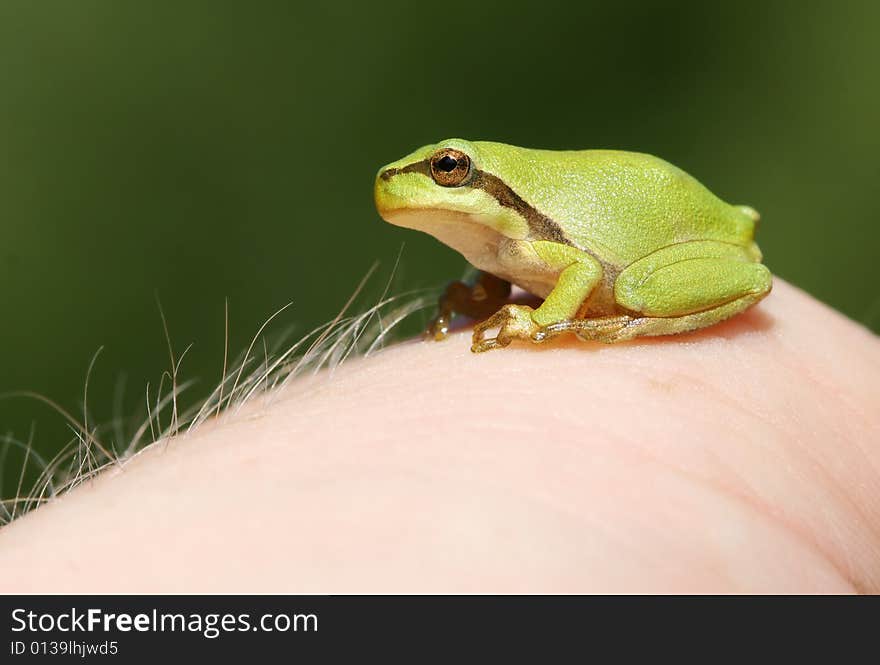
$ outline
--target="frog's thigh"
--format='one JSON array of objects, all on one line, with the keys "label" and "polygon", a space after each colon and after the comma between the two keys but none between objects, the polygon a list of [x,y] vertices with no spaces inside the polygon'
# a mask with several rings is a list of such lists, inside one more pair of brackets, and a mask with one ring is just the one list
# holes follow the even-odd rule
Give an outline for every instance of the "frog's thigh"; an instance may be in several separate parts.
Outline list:
[{"label": "frog's thigh", "polygon": [[546,326],[574,318],[581,306],[602,278],[603,270],[600,264],[590,255],[573,247],[547,241],[539,241],[531,243],[538,255],[551,270],[559,271],[555,286],[539,308],[533,312],[532,318],[539,326]]},{"label": "frog's thigh", "polygon": [[732,244],[708,241],[696,241],[667,247],[631,265],[620,274],[615,283],[615,299],[621,306],[647,317],[673,318],[705,313],[709,310],[725,307],[714,320],[712,315],[697,317],[692,321],[694,327],[701,327],[730,316],[748,307],[769,292],[771,285],[771,274],[764,265],[751,261],[746,249]]}]

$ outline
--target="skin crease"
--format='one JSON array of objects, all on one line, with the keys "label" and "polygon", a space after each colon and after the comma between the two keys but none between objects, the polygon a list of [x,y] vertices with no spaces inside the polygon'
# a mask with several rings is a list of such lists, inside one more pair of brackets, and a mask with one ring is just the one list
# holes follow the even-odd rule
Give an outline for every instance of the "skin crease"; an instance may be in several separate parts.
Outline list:
[{"label": "skin crease", "polygon": [[191,436],[157,444],[120,469],[114,469],[0,530],[0,563],[3,592],[713,592],[877,593],[880,589],[880,346],[874,335],[777,278],[771,297],[733,320],[694,333],[607,346],[562,338],[543,346],[514,345],[503,351],[474,356],[469,350],[469,332],[454,333],[443,343],[413,341],[318,376],[295,380],[283,393],[208,425]]}]

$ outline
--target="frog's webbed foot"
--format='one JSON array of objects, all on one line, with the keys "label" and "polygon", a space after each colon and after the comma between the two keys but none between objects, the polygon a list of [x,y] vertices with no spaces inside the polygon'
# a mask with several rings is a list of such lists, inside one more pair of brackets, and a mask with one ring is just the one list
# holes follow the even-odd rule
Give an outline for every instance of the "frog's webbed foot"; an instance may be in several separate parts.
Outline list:
[{"label": "frog's webbed foot", "polygon": [[553,336],[569,332],[576,334],[580,339],[588,341],[599,341],[607,343],[611,343],[629,338],[628,331],[628,326],[634,321],[633,317],[626,315],[609,316],[592,318],[567,320],[546,326],[545,333]]},{"label": "frog's webbed foot", "polygon": [[[547,328],[539,325],[532,318],[533,308],[523,305],[507,304],[486,320],[474,326],[472,352],[479,353],[508,346],[513,339],[520,339],[538,343],[543,342],[554,334],[548,333]],[[487,331],[498,328],[496,337],[485,338]]]},{"label": "frog's webbed foot", "polygon": [[[543,326],[536,323],[532,317],[533,310],[529,307],[518,305],[506,305],[491,317],[474,328],[472,351],[477,353],[507,346],[515,339],[523,339],[537,344],[562,334],[573,333],[583,340],[611,343],[630,338],[629,326],[635,319],[627,315],[621,315],[582,319],[571,319]],[[485,332],[495,328],[500,330],[495,338],[485,338]]]},{"label": "frog's webbed foot", "polygon": [[451,283],[439,300],[437,314],[425,331],[426,336],[438,341],[446,337],[454,314],[462,314],[471,318],[477,319],[486,317],[497,311],[510,295],[511,289],[510,283],[489,273],[482,272],[473,287],[461,281]]}]

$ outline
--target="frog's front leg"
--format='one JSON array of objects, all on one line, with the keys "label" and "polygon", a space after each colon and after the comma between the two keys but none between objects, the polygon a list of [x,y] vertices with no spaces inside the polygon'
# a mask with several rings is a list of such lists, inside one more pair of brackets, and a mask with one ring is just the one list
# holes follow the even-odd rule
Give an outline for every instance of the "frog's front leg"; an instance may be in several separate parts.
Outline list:
[{"label": "frog's front leg", "polygon": [[474,319],[479,319],[489,316],[505,303],[510,295],[511,289],[510,283],[487,272],[481,272],[476,282],[473,286],[460,281],[450,283],[438,303],[438,313],[426,330],[426,335],[438,341],[444,339],[448,333],[450,323],[454,314],[461,314]]},{"label": "frog's front leg", "polygon": [[[535,241],[531,246],[548,271],[558,273],[556,284],[541,305],[536,309],[527,306],[510,304],[506,305],[485,321],[474,327],[472,351],[477,353],[507,346],[514,338],[539,343],[559,333],[554,328],[554,324],[574,318],[581,306],[602,278],[603,273],[601,265],[587,253],[573,247],[547,241]],[[486,332],[497,327],[499,331],[494,338],[485,338]]]}]

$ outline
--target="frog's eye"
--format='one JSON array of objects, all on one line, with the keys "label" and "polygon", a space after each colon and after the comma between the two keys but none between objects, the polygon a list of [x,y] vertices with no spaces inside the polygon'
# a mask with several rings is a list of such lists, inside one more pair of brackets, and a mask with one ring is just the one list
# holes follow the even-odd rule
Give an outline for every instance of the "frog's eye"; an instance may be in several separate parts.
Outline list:
[{"label": "frog's eye", "polygon": [[431,172],[434,181],[439,185],[446,187],[455,187],[464,184],[471,172],[471,160],[466,154],[458,150],[450,148],[444,148],[436,152],[430,160]]}]

